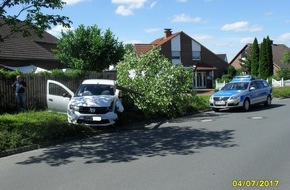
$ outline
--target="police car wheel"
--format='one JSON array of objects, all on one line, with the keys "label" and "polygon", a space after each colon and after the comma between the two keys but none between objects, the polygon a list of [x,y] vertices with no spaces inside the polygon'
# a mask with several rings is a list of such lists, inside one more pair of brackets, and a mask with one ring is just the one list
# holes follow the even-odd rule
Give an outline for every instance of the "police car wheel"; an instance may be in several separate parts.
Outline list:
[{"label": "police car wheel", "polygon": [[213,108],[212,110],[215,112],[219,112],[221,110],[218,108]]},{"label": "police car wheel", "polygon": [[250,107],[250,103],[249,99],[245,99],[243,105],[242,109],[243,107],[243,111],[248,111]]},{"label": "police car wheel", "polygon": [[266,101],[264,105],[268,107],[271,105],[271,97],[272,96],[268,95]]}]

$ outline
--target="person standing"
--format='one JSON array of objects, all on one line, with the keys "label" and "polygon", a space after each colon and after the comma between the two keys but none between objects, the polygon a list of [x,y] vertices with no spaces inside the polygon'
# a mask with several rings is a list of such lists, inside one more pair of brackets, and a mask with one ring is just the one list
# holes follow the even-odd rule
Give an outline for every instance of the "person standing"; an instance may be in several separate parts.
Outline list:
[{"label": "person standing", "polygon": [[13,89],[14,87],[17,103],[17,112],[21,111],[19,110],[24,110],[25,108],[25,91],[27,86],[25,81],[23,80],[21,75],[17,75],[16,77],[16,81],[12,84]]}]

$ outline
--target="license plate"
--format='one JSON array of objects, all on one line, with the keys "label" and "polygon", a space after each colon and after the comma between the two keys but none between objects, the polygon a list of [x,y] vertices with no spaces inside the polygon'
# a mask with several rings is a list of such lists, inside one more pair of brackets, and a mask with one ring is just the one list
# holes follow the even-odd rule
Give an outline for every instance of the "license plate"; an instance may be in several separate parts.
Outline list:
[{"label": "license plate", "polygon": [[226,105],[225,101],[217,101],[216,100],[215,105]]},{"label": "license plate", "polygon": [[102,118],[100,117],[93,117],[93,121],[101,121]]}]

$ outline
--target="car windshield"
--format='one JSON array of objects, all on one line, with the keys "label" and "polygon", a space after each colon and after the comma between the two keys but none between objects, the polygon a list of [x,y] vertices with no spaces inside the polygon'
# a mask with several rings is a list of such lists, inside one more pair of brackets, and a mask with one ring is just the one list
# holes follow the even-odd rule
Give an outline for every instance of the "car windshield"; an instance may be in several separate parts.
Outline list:
[{"label": "car windshield", "polygon": [[88,96],[105,95],[114,95],[114,90],[113,86],[109,85],[93,84],[82,84],[78,89],[76,93],[76,97],[84,96]]},{"label": "car windshield", "polygon": [[249,82],[232,82],[234,83],[229,83],[224,86],[221,90],[246,90],[248,88]]}]

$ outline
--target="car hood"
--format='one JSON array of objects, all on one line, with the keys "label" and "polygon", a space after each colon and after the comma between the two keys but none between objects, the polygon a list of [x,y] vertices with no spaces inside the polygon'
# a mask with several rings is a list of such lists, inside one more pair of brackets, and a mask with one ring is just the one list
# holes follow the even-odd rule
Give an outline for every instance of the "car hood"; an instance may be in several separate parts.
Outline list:
[{"label": "car hood", "polygon": [[216,92],[214,95],[214,96],[223,97],[221,96],[225,97],[229,97],[233,95],[237,95],[245,91],[237,90],[223,90]]},{"label": "car hood", "polygon": [[114,100],[114,96],[110,95],[99,95],[97,96],[91,96],[73,97],[71,100],[70,104],[73,104],[79,106],[97,107],[110,107],[111,104]]}]

